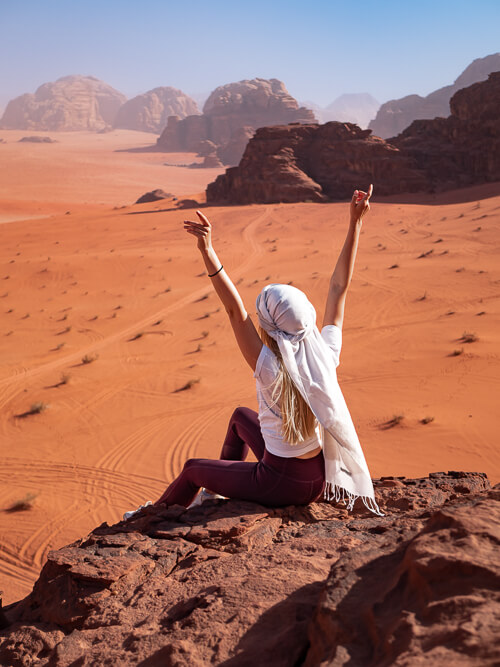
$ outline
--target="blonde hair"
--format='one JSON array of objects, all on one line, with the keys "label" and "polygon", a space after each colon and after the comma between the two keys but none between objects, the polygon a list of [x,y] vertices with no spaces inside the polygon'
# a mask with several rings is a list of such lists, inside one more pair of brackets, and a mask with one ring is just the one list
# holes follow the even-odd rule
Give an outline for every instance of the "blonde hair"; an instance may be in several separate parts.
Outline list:
[{"label": "blonde hair", "polygon": [[272,389],[272,398],[280,407],[282,418],[282,436],[288,444],[296,445],[303,442],[312,435],[316,425],[316,419],[309,406],[303,398],[289,374],[283,361],[278,343],[260,326],[260,335],[263,342],[277,357],[279,364],[279,370]]}]

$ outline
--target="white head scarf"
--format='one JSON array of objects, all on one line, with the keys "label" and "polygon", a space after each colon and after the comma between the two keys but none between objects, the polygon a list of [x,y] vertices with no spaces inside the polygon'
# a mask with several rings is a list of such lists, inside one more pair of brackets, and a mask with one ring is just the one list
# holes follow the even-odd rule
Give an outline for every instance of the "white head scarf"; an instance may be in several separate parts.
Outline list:
[{"label": "white head scarf", "polygon": [[375,500],[372,481],[355,428],[337,379],[331,350],[321,336],[316,324],[316,311],[302,291],[290,285],[271,284],[264,287],[256,302],[260,326],[278,343],[285,367],[299,391],[324,429],[323,451],[325,460],[325,499],[348,502],[348,509],[352,510],[357,497],[361,497],[365,505],[374,513],[382,515]]}]

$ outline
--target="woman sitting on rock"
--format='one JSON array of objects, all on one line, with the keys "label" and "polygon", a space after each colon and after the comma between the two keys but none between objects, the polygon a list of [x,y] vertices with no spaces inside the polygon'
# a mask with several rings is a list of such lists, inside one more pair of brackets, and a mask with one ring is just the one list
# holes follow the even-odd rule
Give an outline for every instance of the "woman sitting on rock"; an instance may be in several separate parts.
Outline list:
[{"label": "woman sitting on rock", "polygon": [[[371,511],[379,513],[370,476],[356,432],[336,378],[342,339],[342,327],[346,295],[352,276],[363,215],[368,213],[372,185],[367,192],[355,190],[350,205],[350,221],[346,239],[331,278],[321,333],[316,327],[316,311],[303,292],[290,285],[272,284],[265,286],[257,299],[257,311],[260,327],[259,335],[236,288],[221,264],[211,242],[211,224],[204,214],[197,210],[198,221],[185,221],[184,230],[195,236],[210,279],[227,312],[238,346],[256,378],[259,413],[243,406],[236,409],[231,417],[219,460],[189,459],[181,472],[155,504],[191,506],[199,504],[208,498],[224,497],[251,501],[268,506],[304,505],[322,498],[346,502],[350,510],[359,496]],[[245,461],[250,447],[257,459],[256,463]],[[136,512],[128,512],[124,518],[129,518]]]}]

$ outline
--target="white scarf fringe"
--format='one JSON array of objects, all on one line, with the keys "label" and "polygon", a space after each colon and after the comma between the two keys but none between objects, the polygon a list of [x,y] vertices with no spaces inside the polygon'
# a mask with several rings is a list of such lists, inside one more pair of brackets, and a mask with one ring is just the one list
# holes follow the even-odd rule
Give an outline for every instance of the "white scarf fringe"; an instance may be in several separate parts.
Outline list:
[{"label": "white scarf fringe", "polygon": [[358,498],[361,498],[368,510],[379,516],[386,516],[381,511],[376,502],[371,496],[361,496],[350,492],[346,489],[332,482],[327,482],[324,491],[324,499],[331,502],[341,502],[345,504],[348,511],[352,511],[355,503]]}]

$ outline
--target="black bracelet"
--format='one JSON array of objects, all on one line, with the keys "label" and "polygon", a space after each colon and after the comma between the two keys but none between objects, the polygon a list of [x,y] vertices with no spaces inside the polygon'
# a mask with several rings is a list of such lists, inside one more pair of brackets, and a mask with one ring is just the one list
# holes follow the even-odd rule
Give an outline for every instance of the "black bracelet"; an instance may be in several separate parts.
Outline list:
[{"label": "black bracelet", "polygon": [[208,274],[208,277],[212,278],[213,277],[217,275],[221,270],[222,272],[223,266],[222,264],[221,266],[216,272],[212,274]]}]

